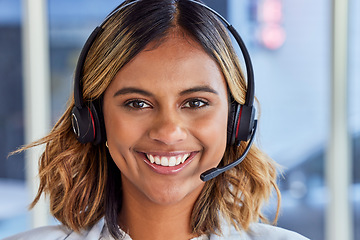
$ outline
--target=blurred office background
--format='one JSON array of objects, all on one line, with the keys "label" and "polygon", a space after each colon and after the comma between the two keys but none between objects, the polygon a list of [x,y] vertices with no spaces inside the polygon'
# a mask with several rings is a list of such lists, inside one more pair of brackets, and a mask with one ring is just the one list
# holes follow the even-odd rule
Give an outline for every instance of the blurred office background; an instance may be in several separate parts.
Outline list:
[{"label": "blurred office background", "polygon": [[[347,201],[345,205],[349,211],[350,228],[345,228],[344,236],[349,236],[353,239],[360,240],[360,66],[360,0],[349,0],[347,32],[348,54],[345,101],[348,105],[344,111],[346,123],[345,130],[349,140],[347,147],[349,151],[349,172],[346,176],[332,175],[328,165],[332,152],[332,133],[335,104],[332,99],[334,95],[333,74],[333,36],[334,18],[332,1],[324,0],[313,1],[309,0],[204,0],[228,19],[243,37],[249,49],[255,71],[256,93],[261,105],[261,114],[258,144],[274,159],[284,167],[284,178],[278,178],[282,194],[282,206],[278,225],[298,232],[312,239],[330,239],[329,229],[333,220],[329,208],[332,197],[330,181],[341,182],[343,178],[349,178]],[[26,208],[31,201],[30,189],[32,178],[26,177],[25,158],[30,156],[23,154],[15,155],[7,158],[8,153],[27,142],[30,126],[26,120],[30,87],[27,82],[29,78],[27,64],[38,64],[24,59],[28,38],[24,29],[29,22],[24,16],[29,8],[25,1],[15,0],[0,0],[0,238],[29,229],[33,226],[33,218]],[[63,112],[72,89],[73,74],[78,55],[84,42],[91,32],[121,0],[53,0],[46,1],[45,18],[49,21],[45,26],[45,44],[40,45],[36,52],[42,53],[44,46],[48,52],[48,71],[43,71],[49,76],[44,86],[48,87],[47,105],[32,106],[30,115],[47,114],[43,130],[47,132]],[[267,216],[273,218],[275,198],[266,207]],[[340,162],[347,161],[347,155],[336,160]],[[49,223],[56,222],[50,218]]]}]

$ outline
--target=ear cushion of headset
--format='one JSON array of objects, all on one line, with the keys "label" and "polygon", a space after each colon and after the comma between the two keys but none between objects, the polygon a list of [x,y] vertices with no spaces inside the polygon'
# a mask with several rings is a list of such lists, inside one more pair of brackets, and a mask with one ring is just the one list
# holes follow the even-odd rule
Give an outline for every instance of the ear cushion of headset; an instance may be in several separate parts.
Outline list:
[{"label": "ear cushion of headset", "polygon": [[104,129],[102,122],[100,121],[101,111],[98,111],[96,105],[91,102],[90,105],[90,107],[94,123],[95,136],[93,142],[94,145],[96,145],[102,142],[105,134],[103,133]]},{"label": "ear cushion of headset", "polygon": [[76,135],[79,142],[84,143],[93,142],[95,138],[95,134],[94,121],[93,115],[91,111],[88,107],[79,108],[75,106],[72,110],[72,124],[73,130]]},{"label": "ear cushion of headset", "polygon": [[236,133],[236,128],[239,117],[240,111],[240,104],[235,101],[233,102],[232,102],[230,106],[228,118],[227,133],[227,145],[232,145],[235,143]]},{"label": "ear cushion of headset", "polygon": [[241,108],[241,114],[238,125],[236,128],[237,130],[235,143],[238,145],[240,144],[240,141],[248,141],[251,136],[252,131],[254,126],[255,114],[255,108],[252,106],[242,105]]}]

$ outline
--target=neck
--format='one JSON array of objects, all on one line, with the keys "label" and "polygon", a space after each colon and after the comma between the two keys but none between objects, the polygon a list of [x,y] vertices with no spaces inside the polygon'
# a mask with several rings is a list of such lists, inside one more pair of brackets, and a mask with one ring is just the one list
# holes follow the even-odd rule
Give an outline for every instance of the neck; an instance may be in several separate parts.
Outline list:
[{"label": "neck", "polygon": [[190,239],[197,236],[191,233],[190,222],[192,210],[197,198],[202,190],[200,188],[195,195],[189,196],[186,197],[179,202],[172,204],[162,205],[151,201],[130,191],[123,190],[123,203],[119,218],[119,225],[124,231],[128,233],[133,240],[143,239],[164,240],[179,240]]}]

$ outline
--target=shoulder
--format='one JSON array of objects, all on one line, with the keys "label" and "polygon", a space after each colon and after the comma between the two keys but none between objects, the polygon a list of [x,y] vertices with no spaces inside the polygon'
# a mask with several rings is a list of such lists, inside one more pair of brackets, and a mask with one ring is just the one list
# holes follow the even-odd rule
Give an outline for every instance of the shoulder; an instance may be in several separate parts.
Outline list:
[{"label": "shoulder", "polygon": [[59,225],[60,226],[49,226],[36,228],[31,230],[14,235],[4,239],[3,240],[28,240],[45,239],[43,240],[52,239],[56,239],[56,240],[60,239],[64,239],[72,233],[73,232],[69,229],[63,226]]},{"label": "shoulder", "polygon": [[226,226],[222,228],[223,235],[221,236],[212,235],[209,240],[216,240],[225,239],[229,240],[233,239],[240,240],[261,240],[265,239],[274,240],[309,240],[309,239],[295,232],[278,227],[266,224],[258,223],[253,223],[247,231],[243,231],[239,232],[232,226]]},{"label": "shoulder", "polygon": [[284,240],[288,239],[295,240],[304,240],[309,239],[295,232],[282,228],[266,224],[259,223],[255,223],[254,225],[253,223],[247,232],[247,234],[252,237],[249,239],[264,239],[265,235],[268,239],[275,239]]},{"label": "shoulder", "polygon": [[62,225],[52,226],[41,227],[37,228],[3,239],[4,240],[40,240],[38,239],[45,240],[65,240],[63,239],[70,240],[98,240],[101,236],[104,226],[104,221],[100,220],[98,223],[88,230],[85,230],[79,233],[77,233],[70,229]]}]

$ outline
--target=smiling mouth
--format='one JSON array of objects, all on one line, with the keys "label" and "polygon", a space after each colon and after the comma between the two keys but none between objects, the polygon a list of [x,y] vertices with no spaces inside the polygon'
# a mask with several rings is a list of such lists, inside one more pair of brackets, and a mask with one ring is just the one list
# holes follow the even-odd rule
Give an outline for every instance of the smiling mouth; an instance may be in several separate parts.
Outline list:
[{"label": "smiling mouth", "polygon": [[160,166],[169,167],[177,166],[183,163],[188,159],[191,154],[189,153],[185,153],[187,154],[182,154],[171,156],[164,156],[149,154],[145,154],[146,158],[151,162],[149,163],[155,164]]}]

